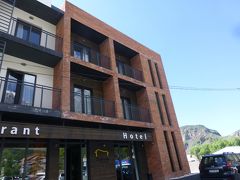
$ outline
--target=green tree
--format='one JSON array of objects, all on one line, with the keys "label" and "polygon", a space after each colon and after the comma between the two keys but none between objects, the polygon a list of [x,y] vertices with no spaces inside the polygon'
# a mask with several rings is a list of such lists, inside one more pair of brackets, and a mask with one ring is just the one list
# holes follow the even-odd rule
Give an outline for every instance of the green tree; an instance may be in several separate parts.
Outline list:
[{"label": "green tree", "polygon": [[193,146],[190,150],[190,154],[193,155],[195,155],[199,160],[204,155],[213,153],[221,149],[222,149],[227,146],[240,146],[240,138],[238,137],[234,137],[236,138],[222,139],[218,139],[214,141],[211,143],[199,145]]},{"label": "green tree", "polygon": [[3,170],[4,175],[7,176],[18,176],[20,172],[20,170],[19,172],[21,166],[20,165],[19,160],[21,160],[17,158],[19,158],[21,153],[17,151],[16,151],[13,149],[4,149],[3,153],[2,154],[2,163],[1,163]]}]

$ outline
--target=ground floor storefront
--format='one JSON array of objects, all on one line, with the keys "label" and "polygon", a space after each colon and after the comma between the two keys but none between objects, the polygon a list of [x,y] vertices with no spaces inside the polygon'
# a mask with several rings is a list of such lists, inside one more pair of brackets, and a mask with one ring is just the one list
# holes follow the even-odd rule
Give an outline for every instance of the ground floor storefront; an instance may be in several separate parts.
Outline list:
[{"label": "ground floor storefront", "polygon": [[151,134],[148,132],[138,132],[115,130],[95,129],[49,126],[43,125],[6,123],[0,123],[0,177],[15,177],[15,179],[24,179],[43,180],[44,178],[50,180],[146,180],[149,178],[145,151],[144,146],[144,141],[151,141]]}]

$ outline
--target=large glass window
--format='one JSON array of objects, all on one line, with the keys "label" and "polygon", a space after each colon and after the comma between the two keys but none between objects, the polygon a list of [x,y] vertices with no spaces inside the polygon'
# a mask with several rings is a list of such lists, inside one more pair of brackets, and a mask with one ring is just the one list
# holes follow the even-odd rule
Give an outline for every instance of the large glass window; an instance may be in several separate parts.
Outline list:
[{"label": "large glass window", "polygon": [[90,48],[89,48],[77,43],[74,43],[73,46],[73,56],[84,61],[89,62],[90,60]]},{"label": "large glass window", "polygon": [[0,177],[19,177],[22,175],[23,171],[24,168],[23,168],[25,157],[25,148],[18,148],[12,147],[8,147],[3,149],[2,150],[0,168]]},{"label": "large glass window", "polygon": [[92,96],[91,90],[83,88],[78,87],[74,87],[74,111],[76,112],[88,114],[92,114],[92,100],[91,96]]},{"label": "large glass window", "polygon": [[17,22],[16,33],[16,37],[20,38],[21,39],[25,40],[37,45],[40,45],[41,33],[41,29],[35,27],[20,21]]},{"label": "large glass window", "polygon": [[45,176],[46,168],[46,154],[47,150],[46,148],[46,144],[42,142],[33,142],[29,143],[25,142],[17,143],[13,141],[5,141],[5,143],[1,141],[0,165],[0,179],[8,180],[16,179],[20,180],[21,179],[28,180],[32,179],[33,180],[44,180]]},{"label": "large glass window", "polygon": [[34,101],[35,85],[36,77],[33,75],[26,74],[9,70],[7,73],[7,76],[5,84],[4,93],[3,92],[4,95],[2,100],[4,103],[11,104],[19,104],[28,106],[32,106]]},{"label": "large glass window", "polygon": [[46,163],[46,148],[33,148],[31,147],[27,149],[27,155],[25,161],[25,171],[26,177],[28,177],[32,179],[36,179],[37,180],[45,177]]}]

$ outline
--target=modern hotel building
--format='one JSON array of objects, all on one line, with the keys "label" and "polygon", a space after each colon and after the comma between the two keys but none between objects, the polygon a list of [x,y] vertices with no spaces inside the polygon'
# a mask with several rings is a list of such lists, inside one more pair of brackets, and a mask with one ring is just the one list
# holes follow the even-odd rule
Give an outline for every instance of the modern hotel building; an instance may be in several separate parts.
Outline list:
[{"label": "modern hotel building", "polygon": [[11,177],[26,179],[41,179],[55,180],[59,179],[74,180],[163,180],[189,173],[189,169],[181,136],[162,63],[160,55],[144,46],[70,3],[66,1],[61,10],[48,3],[44,4],[35,0],[0,0],[0,177]]}]

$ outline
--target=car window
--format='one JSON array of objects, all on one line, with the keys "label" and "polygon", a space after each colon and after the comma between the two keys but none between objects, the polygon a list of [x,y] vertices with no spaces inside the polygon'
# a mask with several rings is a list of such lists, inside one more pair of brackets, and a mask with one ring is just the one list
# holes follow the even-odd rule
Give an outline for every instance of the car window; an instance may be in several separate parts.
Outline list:
[{"label": "car window", "polygon": [[240,161],[240,158],[237,154],[233,154],[236,160],[236,161]]},{"label": "car window", "polygon": [[238,161],[235,155],[234,154],[230,154],[226,156],[227,161]]},{"label": "car window", "polygon": [[225,164],[225,160],[223,156],[210,156],[208,157],[203,157],[202,162],[205,167],[217,166],[221,166]]},{"label": "car window", "polygon": [[224,161],[223,157],[215,157],[214,160],[216,165],[218,166],[222,166],[224,162]]}]

